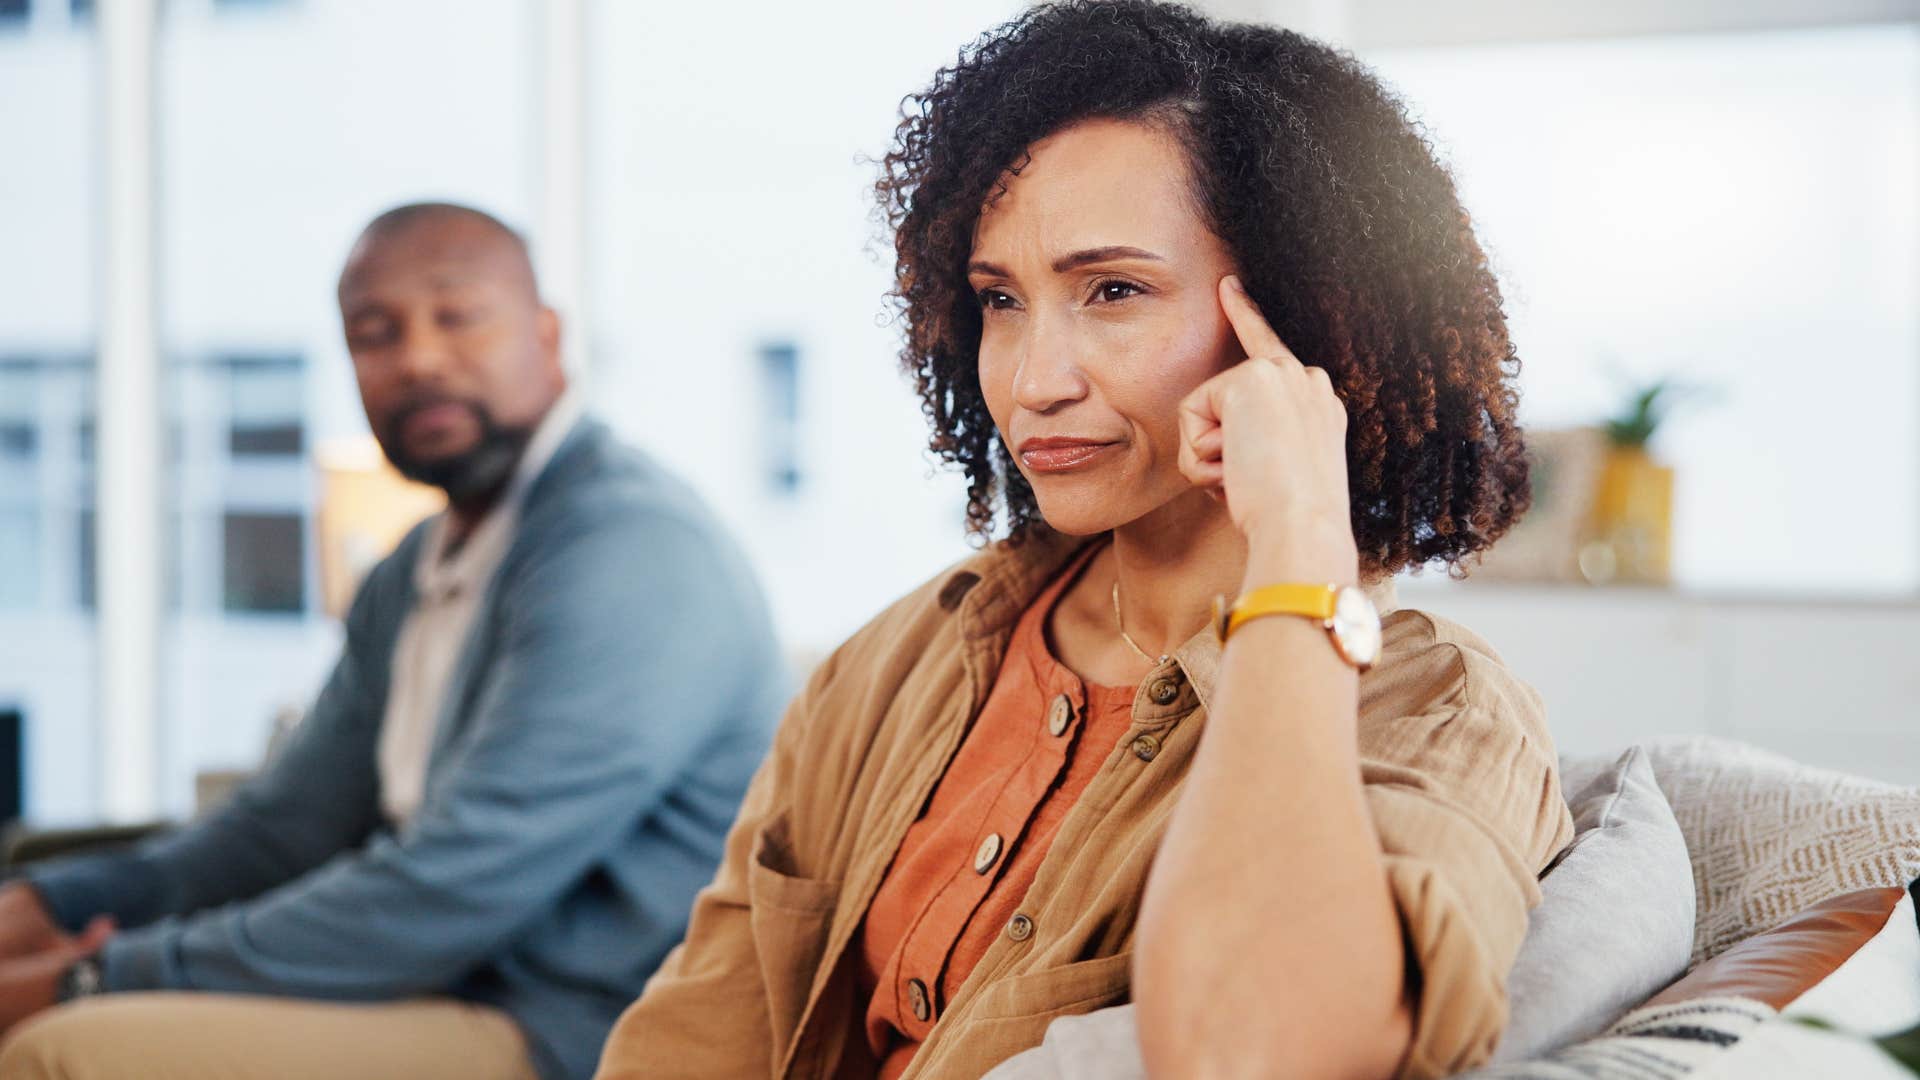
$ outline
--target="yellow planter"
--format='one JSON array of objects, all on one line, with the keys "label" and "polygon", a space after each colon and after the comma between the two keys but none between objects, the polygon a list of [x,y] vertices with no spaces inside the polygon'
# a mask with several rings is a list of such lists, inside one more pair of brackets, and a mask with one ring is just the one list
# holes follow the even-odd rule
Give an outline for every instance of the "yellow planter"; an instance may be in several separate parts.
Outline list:
[{"label": "yellow planter", "polygon": [[[1608,450],[1600,472],[1592,512],[1592,542],[1605,550],[1583,554],[1582,562],[1592,578],[1637,583],[1666,583],[1670,574],[1673,468],[1657,463],[1641,449],[1615,447]],[[1597,569],[1606,566],[1610,573]]]}]

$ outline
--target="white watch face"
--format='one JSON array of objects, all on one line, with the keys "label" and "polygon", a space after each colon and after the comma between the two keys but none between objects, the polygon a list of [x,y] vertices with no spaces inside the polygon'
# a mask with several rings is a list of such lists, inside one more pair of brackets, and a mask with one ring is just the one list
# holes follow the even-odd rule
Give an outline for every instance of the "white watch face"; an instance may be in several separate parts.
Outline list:
[{"label": "white watch face", "polygon": [[1370,599],[1360,589],[1350,586],[1339,589],[1336,595],[1335,608],[1329,628],[1340,651],[1349,664],[1364,669],[1378,661],[1382,647],[1381,623],[1376,609]]}]

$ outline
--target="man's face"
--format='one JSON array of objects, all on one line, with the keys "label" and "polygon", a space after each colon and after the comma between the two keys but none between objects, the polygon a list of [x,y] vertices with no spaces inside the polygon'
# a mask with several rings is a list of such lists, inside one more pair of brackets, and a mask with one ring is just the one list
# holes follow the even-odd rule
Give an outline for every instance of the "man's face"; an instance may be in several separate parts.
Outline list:
[{"label": "man's face", "polygon": [[387,457],[403,475],[445,489],[455,503],[491,494],[505,483],[533,431],[563,387],[557,316],[541,304],[523,250],[510,238],[478,219],[436,214],[361,239],[342,274],[339,297],[346,340],[369,424]]}]

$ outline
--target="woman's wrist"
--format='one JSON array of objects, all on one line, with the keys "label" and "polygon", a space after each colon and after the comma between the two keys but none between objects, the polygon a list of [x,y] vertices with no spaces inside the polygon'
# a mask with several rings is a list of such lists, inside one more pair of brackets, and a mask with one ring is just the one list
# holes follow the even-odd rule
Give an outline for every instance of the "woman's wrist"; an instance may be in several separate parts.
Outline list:
[{"label": "woman's wrist", "polygon": [[1358,582],[1357,549],[1347,522],[1312,524],[1296,521],[1287,529],[1270,533],[1250,531],[1248,535],[1248,555],[1242,591],[1270,584],[1287,583],[1320,583],[1350,585]]}]

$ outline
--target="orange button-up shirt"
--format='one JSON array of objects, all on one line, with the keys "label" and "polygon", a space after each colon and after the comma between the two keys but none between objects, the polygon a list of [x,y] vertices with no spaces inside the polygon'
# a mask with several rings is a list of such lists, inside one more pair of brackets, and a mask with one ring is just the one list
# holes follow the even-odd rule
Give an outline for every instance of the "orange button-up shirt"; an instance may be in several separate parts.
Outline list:
[{"label": "orange button-up shirt", "polygon": [[860,993],[868,1002],[864,1029],[886,1080],[900,1077],[948,1002],[1000,934],[1022,936],[1016,917],[1062,820],[1130,729],[1136,688],[1088,685],[1053,657],[1046,642],[1045,618],[1100,545],[1092,545],[1029,606],[1017,625],[990,696],[921,817],[910,828],[872,903],[861,936]]}]

